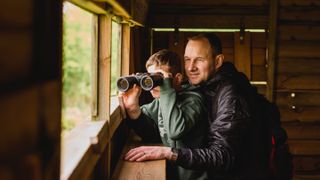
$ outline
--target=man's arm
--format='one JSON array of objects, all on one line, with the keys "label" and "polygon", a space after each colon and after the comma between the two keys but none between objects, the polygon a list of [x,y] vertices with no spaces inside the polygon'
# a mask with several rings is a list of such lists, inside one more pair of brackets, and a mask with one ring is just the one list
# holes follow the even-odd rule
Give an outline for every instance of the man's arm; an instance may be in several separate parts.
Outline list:
[{"label": "man's arm", "polygon": [[[233,91],[232,87],[227,87],[219,96],[218,107],[211,107],[214,108],[218,108],[216,118],[212,120],[209,131],[207,147],[199,149],[182,148],[172,151],[164,147],[156,147],[158,153],[152,153],[156,150],[147,150],[142,148],[131,152],[127,159],[127,160],[134,161],[139,160],[139,161],[159,159],[165,159],[172,160],[172,157],[176,156],[176,164],[189,169],[213,169],[216,171],[222,171],[227,172],[232,169],[237,158],[239,150],[244,143],[245,133],[249,127],[251,118],[248,112],[248,107],[246,102]],[[144,155],[138,158],[133,157],[135,153]],[[145,151],[150,154],[146,154],[141,151]],[[177,155],[172,156],[175,152]]]},{"label": "man's arm", "polygon": [[246,132],[249,130],[251,121],[247,102],[237,93],[233,85],[226,85],[217,96],[217,104],[211,107],[211,112],[216,112],[212,117],[208,137],[208,144],[206,148],[200,149],[191,149],[183,148],[177,150],[178,156],[176,163],[182,167],[194,169],[213,169],[216,171],[220,171],[227,172],[234,167],[235,161],[238,159],[241,148],[245,143]]}]

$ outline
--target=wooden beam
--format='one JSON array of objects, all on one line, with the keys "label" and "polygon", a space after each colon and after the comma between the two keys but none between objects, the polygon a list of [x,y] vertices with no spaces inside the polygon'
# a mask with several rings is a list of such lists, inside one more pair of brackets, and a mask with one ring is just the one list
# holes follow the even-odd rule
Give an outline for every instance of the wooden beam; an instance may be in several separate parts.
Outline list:
[{"label": "wooden beam", "polygon": [[111,36],[111,17],[107,16],[99,16],[99,53],[98,57],[99,61],[99,88],[98,119],[101,120],[109,120],[110,102],[110,81],[111,77],[110,73],[111,61],[111,40],[110,42]]},{"label": "wooden beam", "polygon": [[278,10],[278,0],[270,0],[270,8],[269,21],[269,25],[268,30],[269,28],[268,45],[268,57],[267,61],[268,61],[267,81],[267,97],[269,101],[273,102],[274,100],[274,92],[275,76],[275,72],[277,53],[277,30]]},{"label": "wooden beam", "polygon": [[131,30],[129,25],[123,24],[125,25],[122,25],[122,48],[121,54],[122,52],[121,59],[122,57],[121,70],[121,75],[128,75],[130,72],[130,35]]},{"label": "wooden beam", "polygon": [[241,22],[244,24],[246,28],[254,28],[263,29],[267,28],[268,24],[268,19],[266,15],[247,16],[231,15],[151,15],[148,23],[149,27],[156,28],[173,28],[177,26],[180,28],[236,28],[240,28]]},{"label": "wooden beam", "polygon": [[252,79],[251,72],[251,37],[250,32],[244,32],[243,35],[240,35],[240,32],[235,32],[234,35],[234,63],[236,67],[239,71],[244,73],[248,78],[250,80]]},{"label": "wooden beam", "polygon": [[100,5],[98,5],[98,4],[91,1],[85,0],[66,0],[84,9],[97,14],[103,14],[105,15],[109,13]]},{"label": "wooden beam", "polygon": [[116,166],[115,171],[111,179],[114,180],[134,180],[139,179],[141,180],[146,179],[150,179],[165,180],[166,178],[166,160],[155,160],[140,162],[133,162],[125,161],[124,159],[124,155],[131,149],[142,145],[146,145],[147,144],[143,144],[135,139],[131,137],[124,148],[118,162]]},{"label": "wooden beam", "polygon": [[182,15],[186,15],[190,14],[197,15],[195,14],[202,15],[200,14],[205,15],[203,14],[210,15],[238,15],[242,16],[247,15],[266,15],[268,11],[267,12],[267,7],[261,6],[227,6],[223,5],[219,6],[197,5],[189,5],[183,4],[168,6],[168,4],[154,4],[154,5],[150,7],[152,14],[161,14]]}]

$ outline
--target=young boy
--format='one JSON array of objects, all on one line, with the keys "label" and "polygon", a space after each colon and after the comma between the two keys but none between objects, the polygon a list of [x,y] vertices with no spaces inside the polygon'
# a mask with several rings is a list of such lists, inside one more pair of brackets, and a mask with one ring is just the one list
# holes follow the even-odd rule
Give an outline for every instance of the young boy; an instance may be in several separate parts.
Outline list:
[{"label": "young boy", "polygon": [[[197,88],[192,86],[186,87],[182,87],[181,83],[183,78],[181,72],[181,68],[179,56],[174,52],[167,50],[161,50],[150,57],[146,63],[146,68],[149,73],[161,72],[164,77],[162,85],[156,87],[150,91],[152,95],[155,99],[150,103],[139,107],[139,97],[142,89],[136,85],[128,91],[119,95],[123,97],[123,103],[129,118],[128,123],[135,131],[145,141],[151,142],[160,138],[165,146],[176,148],[182,147],[199,148],[204,145],[204,141],[207,126],[207,117],[202,95],[197,92]],[[179,179],[207,179],[207,175],[205,171],[188,170],[181,167],[174,167],[173,173],[177,174]],[[130,154],[125,158],[130,161]],[[142,157],[147,154],[143,153],[143,154],[138,155]]]}]

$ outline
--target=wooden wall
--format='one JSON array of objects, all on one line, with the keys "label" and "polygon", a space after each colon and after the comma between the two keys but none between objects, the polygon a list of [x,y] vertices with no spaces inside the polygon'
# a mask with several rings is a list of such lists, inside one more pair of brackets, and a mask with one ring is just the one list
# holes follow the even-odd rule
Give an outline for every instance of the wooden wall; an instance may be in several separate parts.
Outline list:
[{"label": "wooden wall", "polygon": [[61,1],[51,0],[25,0],[17,1],[5,0],[1,2],[0,13],[0,97],[0,117],[1,121],[0,132],[0,179],[59,179],[60,155],[60,117],[61,97],[60,70],[61,60]]},{"label": "wooden wall", "polygon": [[[228,1],[222,0],[213,1],[207,0],[200,0],[196,1],[188,0],[155,0],[150,2],[150,6],[151,14],[149,20],[149,26],[159,28],[239,28],[242,24],[247,28],[258,28],[267,30],[274,20],[277,25],[275,44],[275,67],[274,80],[275,84],[273,90],[275,97],[275,101],[279,107],[281,112],[281,120],[288,133],[290,150],[294,156],[294,179],[320,179],[320,76],[320,1],[316,0],[285,0],[275,1],[278,5],[276,9],[276,18],[272,19],[271,7],[274,1],[269,0],[247,1],[249,0],[232,0]],[[252,33],[250,36],[251,40],[251,70],[249,74],[251,80],[271,82],[272,76],[265,71],[269,68],[267,63],[271,60],[266,57],[267,49],[266,44],[271,41],[272,35],[267,33],[264,35]],[[164,48],[172,49],[182,54],[188,33],[180,33],[176,35],[172,32],[156,32],[153,34],[154,44],[154,51]],[[236,57],[244,55],[236,53],[237,46],[236,35],[217,33],[221,38],[223,43],[223,52],[229,60],[236,64]],[[264,86],[260,86],[258,90],[264,94],[266,90]],[[179,45],[173,45],[177,38],[179,41]]]},{"label": "wooden wall", "polygon": [[[221,39],[223,49],[222,50],[225,57],[225,61],[228,61],[233,63],[237,66],[238,70],[247,74],[251,81],[262,81],[266,82],[267,79],[266,74],[267,69],[266,64],[266,34],[262,32],[246,32],[245,39],[246,43],[242,44],[239,40],[239,32],[218,32],[214,33]],[[153,52],[166,48],[177,52],[180,56],[182,60],[184,56],[184,51],[188,38],[193,36],[199,34],[199,32],[181,32],[177,33],[173,32],[159,32],[155,31],[153,34]],[[260,93],[264,94],[266,93],[266,89],[265,85],[257,85],[258,89]],[[238,67],[244,64],[247,67]],[[247,49],[245,53],[242,50]],[[248,62],[247,64],[243,62]]]},{"label": "wooden wall", "polygon": [[278,15],[278,56],[276,70],[277,75],[276,82],[276,101],[279,106],[281,111],[282,121],[286,129],[289,136],[289,142],[291,151],[294,155],[294,166],[297,179],[308,175],[313,175],[318,178],[320,177],[320,143],[319,139],[320,135],[320,66],[320,1],[315,0],[299,1],[281,0],[279,4]]}]

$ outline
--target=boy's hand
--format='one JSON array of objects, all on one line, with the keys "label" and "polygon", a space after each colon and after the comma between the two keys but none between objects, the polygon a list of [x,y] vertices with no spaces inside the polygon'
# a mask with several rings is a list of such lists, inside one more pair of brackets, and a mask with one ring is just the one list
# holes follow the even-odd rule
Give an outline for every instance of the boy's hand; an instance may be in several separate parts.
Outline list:
[{"label": "boy's hand", "polygon": [[172,77],[172,73],[165,71],[161,69],[157,69],[157,70],[154,71],[157,72],[158,72],[162,73],[164,78],[171,78]]},{"label": "boy's hand", "polygon": [[126,92],[120,92],[118,96],[121,97],[122,97],[123,101],[124,108],[125,108],[127,113],[131,119],[137,119],[139,116],[141,112],[139,104],[139,97],[141,93],[141,87],[135,84],[133,87]]}]

